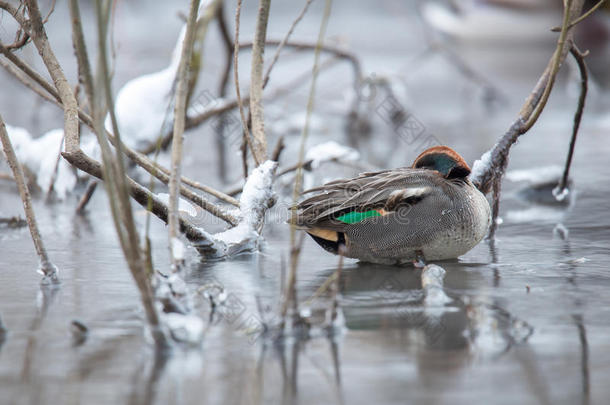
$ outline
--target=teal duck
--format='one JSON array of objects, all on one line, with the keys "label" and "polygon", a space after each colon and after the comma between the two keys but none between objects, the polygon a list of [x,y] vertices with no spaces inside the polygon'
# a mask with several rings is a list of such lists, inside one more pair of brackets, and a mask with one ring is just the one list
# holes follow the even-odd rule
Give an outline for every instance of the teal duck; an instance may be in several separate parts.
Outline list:
[{"label": "teal duck", "polygon": [[447,146],[436,146],[426,150],[418,156],[412,166],[362,174],[355,178],[336,180],[303,193],[317,193],[297,205],[290,222],[306,232],[324,249],[336,254],[340,251],[344,256],[377,263],[402,263],[417,260],[439,260],[456,258],[467,252],[480,242],[485,235],[491,222],[490,207],[486,197],[469,181],[470,168],[461,156]]}]

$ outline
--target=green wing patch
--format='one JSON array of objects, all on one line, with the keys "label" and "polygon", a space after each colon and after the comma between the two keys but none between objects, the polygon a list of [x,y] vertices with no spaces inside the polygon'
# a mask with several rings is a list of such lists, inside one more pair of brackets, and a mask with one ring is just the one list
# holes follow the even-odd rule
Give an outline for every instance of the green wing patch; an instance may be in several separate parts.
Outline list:
[{"label": "green wing patch", "polygon": [[355,212],[355,211],[347,213],[336,218],[337,220],[348,224],[352,224],[360,222],[369,217],[382,216],[379,212],[375,210],[370,210],[365,212]]}]

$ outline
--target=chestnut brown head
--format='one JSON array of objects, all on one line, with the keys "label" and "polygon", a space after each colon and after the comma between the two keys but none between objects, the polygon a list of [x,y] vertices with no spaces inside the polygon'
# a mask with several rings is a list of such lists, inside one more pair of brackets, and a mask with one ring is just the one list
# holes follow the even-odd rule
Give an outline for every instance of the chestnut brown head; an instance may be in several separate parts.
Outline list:
[{"label": "chestnut brown head", "polygon": [[470,174],[471,170],[469,166],[459,154],[452,149],[446,146],[434,146],[421,153],[415,160],[411,168],[416,168],[434,170],[438,171],[444,177],[448,179],[459,178],[465,178]]}]

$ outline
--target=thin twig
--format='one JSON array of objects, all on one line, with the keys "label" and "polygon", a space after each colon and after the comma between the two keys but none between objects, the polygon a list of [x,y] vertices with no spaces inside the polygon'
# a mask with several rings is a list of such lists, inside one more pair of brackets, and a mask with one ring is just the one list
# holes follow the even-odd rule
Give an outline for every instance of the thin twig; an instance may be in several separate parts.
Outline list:
[{"label": "thin twig", "polygon": [[61,158],[61,153],[64,146],[64,140],[65,136],[63,134],[60,144],[59,150],[57,151],[57,155],[52,174],[48,188],[46,191],[46,200],[48,203],[51,199],[57,177]]},{"label": "thin twig", "polygon": [[170,257],[173,272],[178,271],[181,259],[175,256],[173,239],[179,237],[179,217],[178,213],[182,155],[183,133],[184,133],[188,91],[189,87],[188,66],[192,56],[194,43],[198,9],[201,0],[191,0],[189,14],[187,21],[185,34],[176,78],[177,82],[175,97],[174,118],[171,163],[171,171],[169,185],[169,206],[168,225],[170,253]]},{"label": "thin twig", "polygon": [[82,214],[93,195],[97,187],[98,183],[97,181],[93,180],[91,180],[88,184],[86,189],[77,206],[76,211],[77,214]]},{"label": "thin twig", "polygon": [[337,319],[338,315],[339,304],[339,300],[341,275],[343,266],[345,246],[340,245],[338,250],[339,256],[339,260],[338,267],[336,271],[336,276],[335,281],[333,284],[331,300],[331,306],[329,327],[332,327]]},{"label": "thin twig", "polygon": [[[149,173],[153,174],[156,178],[165,184],[169,183],[169,170],[123,144],[124,152],[130,159]],[[16,66],[21,67],[21,70],[38,83],[47,91],[58,98],[61,102],[55,102],[46,95],[42,93],[16,71],[8,70],[27,86],[31,88],[48,101],[52,102],[62,108],[61,100],[56,90],[52,88],[50,84],[37,73],[30,68],[20,59],[16,58]],[[221,208],[194,193],[186,188],[181,186],[180,192],[183,196],[207,211],[232,225],[237,223],[236,219],[227,213]],[[185,177],[182,177],[182,183],[205,192],[213,195],[217,198],[230,204],[238,206],[238,202],[225,194]],[[94,130],[93,119],[85,112],[78,107],[78,117],[83,123]],[[228,104],[220,107],[217,111],[227,111],[235,107],[235,105]],[[106,135],[112,144],[116,144],[116,139],[109,131]],[[88,93],[88,85],[85,80],[84,85],[86,93]],[[86,71],[84,62],[79,68]],[[79,48],[75,48],[77,56],[80,54]],[[200,117],[207,119],[215,114],[210,114],[206,117]],[[0,65],[5,61],[0,59]],[[187,118],[187,127],[189,122]]]},{"label": "thin twig", "polygon": [[283,137],[283,135],[278,138],[278,139],[275,147],[271,156],[271,160],[278,162],[281,154],[285,147],[284,135]]},{"label": "thin twig", "polygon": [[562,178],[556,190],[553,191],[556,196],[562,195],[567,186],[569,177],[569,173],[575,147],[575,144],[585,104],[586,97],[588,89],[588,74],[583,55],[574,44],[570,50],[570,52],[577,62],[581,78],[581,89],[578,101],[577,109],[575,113],[571,139],[568,153]]},{"label": "thin twig", "polygon": [[72,37],[73,45],[77,59],[79,78],[79,82],[84,87],[88,105],[92,108],[93,104],[93,87],[90,63],[87,54],[88,56],[80,14],[78,0],[69,0],[69,5],[72,27]]},{"label": "thin twig", "polygon": [[[105,180],[116,229],[129,267],[144,297],[146,288],[147,280],[142,279],[142,267],[141,250],[139,244],[139,237],[135,227],[135,223],[128,195],[128,189],[126,185],[126,171],[123,156],[123,147],[116,117],[114,113],[114,101],[112,93],[109,65],[107,54],[107,32],[110,16],[109,3],[104,0],[96,0],[97,35],[99,52],[96,82],[98,89],[94,89],[102,92],[101,99],[92,105],[94,120],[95,132],[98,137],[104,159]],[[113,133],[117,140],[117,156],[113,156],[109,149],[107,137],[103,128],[103,117],[106,113],[106,108],[110,116]],[[143,300],[144,306],[148,305],[147,300]],[[149,316],[157,316],[150,313]]]},{"label": "thin twig", "polygon": [[[233,100],[223,101],[220,104],[206,109],[200,113],[187,117],[186,129],[192,129],[202,124],[214,116],[222,115],[226,112],[239,107],[239,102],[237,98]],[[322,51],[333,55],[342,60],[348,61],[352,66],[354,74],[354,86],[356,87],[362,80],[362,71],[360,62],[355,55],[345,50],[329,45],[323,44],[321,48]],[[312,72],[308,71],[303,77],[296,77],[281,89],[276,90],[271,96],[266,98],[272,99],[288,92],[293,91],[306,82],[305,78],[309,78]],[[288,41],[285,46],[293,48],[297,50],[315,50],[317,44],[313,43]],[[161,144],[162,148],[166,148],[171,142],[172,133],[170,132],[164,136]],[[158,145],[154,144],[140,151],[143,155],[148,155],[156,150]],[[252,47],[252,42],[242,42],[239,46],[239,51]],[[319,70],[330,67],[334,60],[329,60],[319,66]],[[270,46],[275,46],[279,45],[281,40],[266,40],[266,44]],[[250,97],[246,96],[241,98],[242,103],[249,103]],[[248,127],[245,113],[242,121],[242,125]],[[183,177],[182,182],[187,184]]]},{"label": "thin twig", "polygon": [[[96,0],[96,11],[99,54],[98,69],[98,89],[104,93],[104,98],[109,111],[115,136],[117,140],[117,153],[114,157],[110,151],[103,121],[105,114],[105,109],[101,102],[96,102],[91,106],[95,120],[95,126],[104,161],[105,183],[116,229],[126,261],[140,293],[141,301],[156,344],[158,348],[166,348],[169,344],[160,322],[159,314],[155,306],[154,297],[149,275],[146,269],[146,261],[141,248],[129,199],[129,180],[125,173],[121,141],[117,123],[113,112],[114,108],[114,103],[111,91],[109,66],[107,55],[107,41],[110,10],[108,1],[102,4],[102,0]],[[110,176],[115,178],[109,181]]]},{"label": "thin twig", "polygon": [[[169,170],[123,144],[121,144],[123,151],[131,160],[165,184],[169,184]],[[62,109],[61,100],[56,89],[18,57],[9,52],[5,53],[5,49],[0,45],[0,51],[22,71],[57,99]],[[236,220],[224,212],[221,208],[206,200],[201,196],[192,199],[193,193],[181,185],[181,194],[186,198],[212,214],[224,220],[228,223],[234,225]],[[201,114],[192,121],[187,118],[186,129],[191,128],[219,113],[235,108],[236,103],[228,102],[207,113]],[[235,206],[236,202],[223,193],[201,184],[188,178],[182,177],[181,181],[185,184],[213,195],[219,199]],[[80,24],[80,20],[72,18],[73,24],[76,20],[73,32],[75,43],[76,56],[87,51],[82,38],[82,26],[80,30],[81,35],[77,35]],[[78,107],[78,116],[80,120],[92,129],[94,129],[92,117]],[[41,93],[16,72],[8,70],[27,86],[31,88],[48,101],[53,101]],[[90,98],[92,84],[82,78],[88,99]],[[91,71],[88,62],[79,63],[79,68],[85,73]],[[107,137],[113,145],[117,146],[117,140],[113,134],[107,132]],[[17,22],[25,24],[25,20]],[[0,64],[4,65],[4,61],[0,60]],[[90,75],[82,75],[87,78]],[[167,139],[171,140],[171,134]]]},{"label": "thin twig", "polygon": [[25,182],[23,171],[11,143],[2,117],[0,115],[0,137],[5,155],[12,172],[18,188],[22,201],[27,221],[35,248],[40,261],[40,268],[44,276],[43,283],[58,283],[59,281],[56,267],[50,260],[37,224],[33,208],[29,191]]},{"label": "thin twig", "polygon": [[57,102],[61,102],[61,99],[56,89],[45,79],[38,73],[18,57],[11,52],[7,50],[4,46],[0,44],[0,53],[1,53],[16,66],[28,76],[31,78],[49,93]]},{"label": "thin twig", "polygon": [[[309,132],[309,123],[314,104],[317,79],[319,71],[318,67],[319,63],[321,49],[325,35],[332,4],[332,0],[326,0],[325,5],[324,12],[320,26],[317,42],[318,45],[314,53],[314,61],[312,69],[312,79],[308,99],[306,112],[305,125],[301,137],[299,152],[299,166],[297,171],[293,193],[293,204],[294,206],[301,192],[302,176],[302,168],[305,152],[305,147]],[[297,244],[295,224],[291,224],[290,233],[291,259],[286,297],[282,310],[282,319],[285,319],[290,305],[296,306],[296,273],[298,261],[298,257],[301,249],[300,243]],[[303,237],[300,238],[302,243]]]},{"label": "thin twig", "polygon": [[552,60],[547,82],[541,97],[535,106],[532,113],[525,119],[525,123],[521,129],[522,133],[526,132],[535,124],[543,110],[553,87],[556,76],[561,64],[567,53],[565,45],[568,38],[569,22],[572,3],[572,0],[566,0],[563,19],[562,27],[555,51]]},{"label": "thin twig", "polygon": [[274,66],[278,60],[281,52],[284,46],[290,38],[299,22],[300,22],[306,13],[309,7],[313,0],[307,0],[303,8],[297,17],[293,22],[290,27],[288,31],[282,40],[278,45],[275,53],[266,71],[263,82],[263,88],[265,88],[270,78],[270,74]]},{"label": "thin twig", "polygon": [[[70,161],[80,160],[80,168],[102,178],[102,166],[85,155],[79,147],[78,122],[79,114],[77,102],[53,51],[49,43],[36,0],[26,0],[31,27],[30,35],[39,52],[60,96],[64,111],[64,130],[66,146],[66,151],[62,155]],[[142,263],[132,215],[121,215],[122,223],[118,223],[117,208],[118,204],[109,192],[109,201],[112,209],[117,232],[126,258],[135,281],[140,291],[147,318],[151,327],[153,336],[159,346],[166,346],[167,342],[164,334],[159,325],[159,320],[153,300],[152,291],[146,275],[142,273]],[[114,178],[110,173],[116,174],[117,164],[110,161],[111,156],[103,127],[103,115],[94,103],[92,107],[97,119],[96,131],[105,159],[106,181],[113,185],[115,181],[123,181],[123,192],[119,193],[122,208],[132,211],[129,203],[125,204],[125,190],[134,191],[128,177]],[[101,0],[97,0],[96,4],[98,23],[98,33],[105,38],[103,26],[104,22]],[[104,39],[100,39],[100,53],[104,55],[106,51]],[[122,236],[123,228],[127,232],[127,236]],[[102,72],[107,73],[107,69],[98,69]],[[129,246],[123,243],[129,240]],[[107,91],[110,86],[104,86]],[[105,64],[102,59],[101,65]]]},{"label": "thin twig", "polygon": [[517,118],[506,132],[491,150],[487,152],[484,160],[475,162],[471,180],[481,192],[488,193],[493,186],[494,190],[494,207],[490,235],[494,234],[497,223],[497,214],[499,210],[500,187],[499,183],[506,169],[510,150],[520,136],[527,132],[536,121],[545,105],[555,80],[559,67],[564,60],[572,45],[572,31],[568,25],[582,10],[584,0],[566,0],[564,7],[564,14],[561,32],[556,48],[543,73],[529,96],[522,107]]},{"label": "thin twig", "polygon": [[[282,46],[292,48],[298,51],[308,50],[313,51],[319,48],[321,52],[330,53],[338,58],[349,62],[352,66],[355,78],[357,83],[363,79],[361,64],[357,56],[349,51],[333,45],[327,44],[318,44],[314,42],[296,41],[285,41]],[[269,46],[274,46],[278,47],[282,44],[283,40],[273,39],[267,39],[265,43]],[[246,41],[239,44],[240,48],[241,49],[253,48],[253,42]]]},{"label": "thin twig", "polygon": [[[51,96],[37,85],[35,81],[34,81],[22,71],[18,69],[12,64],[8,61],[0,58],[0,64],[6,71],[31,90],[45,100],[53,104],[61,106],[57,100]],[[0,47],[1,50],[1,44]]]},{"label": "thin twig", "polygon": [[[253,153],[252,154],[257,166],[261,163],[258,157],[254,152],[252,141],[250,136],[249,129],[244,111],[243,102],[248,102],[251,100],[243,100],[241,94],[238,69],[239,71],[239,53],[240,47],[239,40],[240,20],[242,0],[238,0],[236,9],[235,18],[234,50],[233,57],[233,66],[236,97],[236,103],[238,107],[242,124],[243,132],[243,136]],[[247,151],[243,145],[242,155],[244,161],[247,161]],[[247,177],[247,167],[246,171],[243,177]]]},{"label": "thin twig", "polygon": [[569,28],[571,28],[581,22],[588,17],[600,7],[607,0],[600,0],[599,2],[594,5],[591,9],[584,13],[578,18],[569,24]]},{"label": "thin twig", "polygon": [[[249,111],[252,118],[252,152],[259,164],[267,159],[267,144],[264,124],[263,89],[263,72],[265,44],[270,7],[271,0],[259,0],[259,5],[257,17],[257,22],[254,37],[252,50],[251,67],[250,94],[250,107]],[[238,38],[234,39],[237,43]]]},{"label": "thin twig", "polygon": [[47,23],[50,17],[55,10],[56,2],[56,0],[52,0],[51,6],[48,13],[47,14],[43,21],[43,25]]},{"label": "thin twig", "polygon": [[[223,99],[226,95],[229,82],[231,69],[233,62],[234,41],[231,37],[225,16],[225,6],[223,1],[218,7],[216,17],[223,44],[225,48],[225,64],[221,78],[219,82],[218,96]],[[218,160],[218,168],[222,183],[227,181],[226,141],[224,136],[226,129],[226,114],[220,114],[218,123],[216,141]]]}]

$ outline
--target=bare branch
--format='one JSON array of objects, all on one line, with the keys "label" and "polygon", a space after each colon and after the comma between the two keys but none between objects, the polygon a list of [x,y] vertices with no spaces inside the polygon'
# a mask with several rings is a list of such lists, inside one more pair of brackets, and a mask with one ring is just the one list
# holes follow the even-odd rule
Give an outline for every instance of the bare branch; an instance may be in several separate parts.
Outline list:
[{"label": "bare branch", "polygon": [[19,81],[39,96],[45,100],[60,107],[61,109],[61,105],[56,99],[52,97],[42,89],[27,75],[22,71],[18,69],[12,64],[6,60],[0,58],[0,64],[7,72],[15,77]]},{"label": "bare branch", "polygon": [[[243,136],[249,147],[253,152],[252,154],[257,166],[261,163],[258,155],[254,151],[253,143],[250,136],[249,127],[244,111],[243,103],[251,101],[248,99],[242,99],[241,94],[238,70],[239,70],[239,52],[240,48],[239,39],[240,19],[242,0],[238,0],[235,17],[234,53],[233,60],[234,79],[236,94],[236,103],[239,108],[240,117],[242,122],[243,132]],[[244,161],[246,163],[247,152],[244,144],[242,152]],[[247,167],[243,176],[247,177]]]},{"label": "bare branch", "polygon": [[[61,102],[61,99],[56,89],[45,79],[33,69],[19,58],[11,52],[7,50],[7,48],[0,44],[0,52],[18,68],[24,73],[32,79],[39,85],[55,98],[56,102]],[[49,98],[41,95],[43,98],[47,99]]]},{"label": "bare branch", "polygon": [[[318,70],[321,49],[324,39],[332,5],[332,0],[326,0],[325,5],[324,12],[318,35],[317,44],[314,54],[314,61],[312,69],[312,79],[309,92],[306,112],[305,125],[301,137],[298,165],[293,193],[293,203],[296,203],[302,187],[302,177],[303,163],[305,152],[305,147],[309,132],[309,123],[314,104],[316,86],[319,69]],[[282,308],[282,329],[283,329],[290,304],[295,310],[296,304],[296,272],[303,239],[303,234],[301,234],[301,238],[298,242],[296,236],[297,231],[295,225],[291,223],[290,235],[291,259],[287,290]],[[296,313],[292,315],[296,316]]]},{"label": "bare branch", "polygon": [[571,28],[578,24],[588,17],[600,7],[603,5],[606,0],[600,0],[599,2],[592,7],[588,11],[584,13],[578,18],[570,23],[569,28]]},{"label": "bare branch", "polygon": [[[51,99],[37,88],[21,74],[4,61],[0,59],[0,64],[4,67],[19,80],[48,101],[52,102],[62,108],[61,100],[56,90],[41,76],[16,56],[9,52],[10,58],[26,75],[33,79],[52,95],[57,98],[57,102]],[[169,170],[128,147],[123,145],[124,153],[134,162],[166,185],[169,181]],[[197,196],[191,191],[184,187],[180,187],[180,191],[183,196],[212,214],[224,220],[231,225],[235,225],[238,221],[221,208],[206,200],[201,196]],[[227,195],[221,192],[182,176],[182,182],[187,185],[213,195],[217,198],[230,204],[238,206],[238,201]],[[93,129],[93,119],[79,107],[78,111],[79,119],[86,125]],[[218,110],[227,111],[235,107],[235,104],[227,103],[229,104],[219,106]],[[112,144],[116,144],[116,139],[111,133],[106,134]],[[217,112],[213,112],[206,116],[199,116],[198,119],[207,119]],[[79,69],[90,72],[90,69],[85,68],[84,62]],[[87,92],[88,83],[83,79],[84,86]],[[77,55],[82,52],[76,47]],[[187,118],[187,127],[189,127],[189,121]],[[87,48],[82,48],[85,52]],[[79,147],[77,142],[75,147]]]},{"label": "bare branch", "polygon": [[[234,44],[227,23],[225,16],[225,4],[222,2],[218,5],[216,18],[225,50],[225,65],[219,82],[218,95],[221,99],[226,96],[230,78],[231,69],[233,62]],[[216,141],[218,160],[218,169],[222,183],[226,182],[227,178],[227,157],[225,134],[227,123],[225,114],[219,115],[219,124],[216,130]]]},{"label": "bare branch", "polygon": [[10,140],[2,117],[0,115],[0,139],[2,143],[4,152],[16,182],[22,201],[26,218],[34,245],[40,261],[41,270],[44,274],[43,283],[58,283],[59,281],[56,267],[50,260],[45,247],[44,243],[37,225],[29,191],[25,182],[23,170],[18,161]]},{"label": "bare branch", "polygon": [[175,100],[173,134],[171,161],[171,171],[169,185],[169,206],[168,227],[170,244],[170,256],[173,271],[178,271],[179,263],[180,259],[176,258],[173,247],[174,246],[173,239],[179,237],[179,214],[178,216],[180,178],[181,170],[183,133],[185,128],[185,120],[189,85],[188,66],[192,56],[194,43],[198,9],[201,0],[191,0],[189,14],[187,21],[185,34],[176,78],[177,82],[177,88],[175,94]]},{"label": "bare branch", "polygon": [[572,45],[572,31],[568,23],[579,15],[582,9],[584,0],[565,0],[564,5],[564,15],[560,34],[555,51],[549,61],[545,70],[528,98],[524,104],[517,118],[508,130],[490,151],[486,152],[481,159],[475,162],[471,176],[471,181],[485,194],[489,192],[490,188],[493,188],[494,203],[492,208],[492,223],[489,236],[493,237],[497,223],[496,219],[499,211],[499,204],[501,180],[507,166],[510,149],[520,136],[527,132],[535,123],[545,106],[555,81],[557,73]]},{"label": "bare branch", "polygon": [[86,189],[77,206],[76,211],[77,214],[83,214],[86,206],[89,202],[95,191],[97,187],[98,183],[96,180],[91,180],[88,184]]},{"label": "bare branch", "polygon": [[[484,193],[488,193],[491,188],[492,181],[495,176],[502,176],[505,168],[508,162],[508,154],[511,147],[521,135],[525,133],[526,123],[534,114],[535,110],[541,103],[544,92],[552,85],[551,80],[551,73],[557,61],[563,62],[571,46],[572,31],[568,29],[564,39],[558,42],[558,46],[543,73],[536,84],[530,95],[525,102],[517,118],[511,125],[511,126],[498,142],[487,154],[488,160],[487,165],[483,164],[482,160],[475,162],[471,179],[476,186]],[[583,4],[583,0],[568,1],[573,4],[565,11],[570,16],[579,15]],[[564,29],[567,28],[566,23],[569,19],[564,18]],[[561,43],[561,50],[559,46]]]},{"label": "bare branch", "polygon": [[588,74],[586,65],[584,60],[584,56],[574,44],[570,50],[570,52],[577,62],[581,78],[581,89],[579,97],[577,109],[575,113],[571,140],[562,178],[558,186],[553,192],[556,197],[563,195],[568,184],[569,174],[571,164],[575,147],[575,144],[584,108],[588,87]]},{"label": "bare branch", "polygon": [[270,74],[274,66],[279,58],[281,52],[285,44],[287,43],[299,22],[300,22],[306,13],[309,7],[313,0],[307,0],[303,8],[297,17],[293,22],[291,26],[286,34],[280,43],[279,43],[273,58],[268,67],[265,74],[263,84],[263,88],[265,88],[270,78]]},{"label": "bare branch", "polygon": [[271,0],[259,0],[259,5],[256,28],[253,42],[251,68],[250,97],[250,111],[252,118],[252,139],[253,147],[252,152],[258,162],[266,161],[267,151],[267,145],[264,124],[264,110],[262,101],[263,81],[263,65],[264,61],[263,57],[264,53],[267,28]]},{"label": "bare branch", "polygon": [[84,87],[88,104],[92,109],[93,103],[93,84],[90,63],[87,55],[88,55],[82,26],[78,0],[69,0],[69,5],[72,27],[72,37],[73,45],[77,59],[79,77],[79,81]]}]

